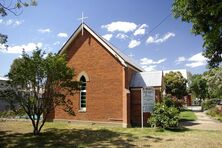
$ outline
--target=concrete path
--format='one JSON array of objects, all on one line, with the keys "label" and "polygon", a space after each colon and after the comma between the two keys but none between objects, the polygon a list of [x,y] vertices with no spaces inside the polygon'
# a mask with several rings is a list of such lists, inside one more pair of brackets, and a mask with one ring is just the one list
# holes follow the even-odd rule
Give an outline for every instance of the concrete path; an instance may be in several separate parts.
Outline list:
[{"label": "concrete path", "polygon": [[193,129],[208,130],[218,130],[222,131],[222,123],[210,117],[205,113],[201,111],[201,107],[199,106],[191,106],[193,107],[188,107],[188,109],[190,109],[194,112],[198,119],[195,121],[188,121],[181,124],[187,128]]}]

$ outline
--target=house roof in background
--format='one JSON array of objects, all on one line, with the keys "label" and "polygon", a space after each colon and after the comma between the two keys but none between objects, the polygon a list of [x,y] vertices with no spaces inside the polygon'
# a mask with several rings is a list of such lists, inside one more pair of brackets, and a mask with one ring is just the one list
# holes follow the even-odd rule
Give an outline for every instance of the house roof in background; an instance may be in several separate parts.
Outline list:
[{"label": "house roof in background", "polygon": [[134,75],[131,82],[130,87],[135,87],[133,88],[140,87],[144,88],[147,87],[155,87],[162,86],[163,72],[161,71],[154,71],[152,72],[139,72],[135,74]]}]

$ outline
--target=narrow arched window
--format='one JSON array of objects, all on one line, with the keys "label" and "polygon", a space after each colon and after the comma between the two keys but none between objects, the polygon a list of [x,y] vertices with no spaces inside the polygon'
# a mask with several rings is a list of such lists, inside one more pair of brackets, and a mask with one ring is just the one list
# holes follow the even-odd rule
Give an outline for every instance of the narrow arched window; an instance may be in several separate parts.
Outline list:
[{"label": "narrow arched window", "polygon": [[86,80],[84,76],[81,76],[80,80],[81,82],[80,98],[80,110],[86,110]]}]

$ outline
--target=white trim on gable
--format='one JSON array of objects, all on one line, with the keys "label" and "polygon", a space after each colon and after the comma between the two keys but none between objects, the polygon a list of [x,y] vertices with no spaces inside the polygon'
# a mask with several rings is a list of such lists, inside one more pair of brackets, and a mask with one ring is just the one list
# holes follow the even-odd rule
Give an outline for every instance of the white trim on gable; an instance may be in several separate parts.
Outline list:
[{"label": "white trim on gable", "polygon": [[112,48],[111,48],[102,40],[101,39],[101,38],[96,35],[89,27],[84,24],[83,24],[85,29],[93,35],[93,37],[95,37],[106,49],[112,54],[126,67],[127,67],[127,65],[123,59],[112,50]]},{"label": "white trim on gable", "polygon": [[59,54],[62,54],[69,45],[71,44],[72,40],[74,40],[81,30],[81,27],[79,27],[74,33],[71,37],[72,38],[67,39],[69,40],[67,41],[59,52]]},{"label": "white trim on gable", "polygon": [[62,48],[60,52],[59,52],[60,54],[64,52],[65,50],[71,43],[76,37],[82,29],[82,28],[86,29],[89,33],[99,41],[110,53],[120,61],[123,66],[127,67],[127,65],[124,60],[124,59],[119,56],[119,55],[114,52],[116,51],[112,51],[114,50],[106,44],[101,38],[90,29],[87,25],[83,24],[80,25],[84,25],[82,26],[84,27],[80,26],[79,27],[71,37],[65,44]]}]

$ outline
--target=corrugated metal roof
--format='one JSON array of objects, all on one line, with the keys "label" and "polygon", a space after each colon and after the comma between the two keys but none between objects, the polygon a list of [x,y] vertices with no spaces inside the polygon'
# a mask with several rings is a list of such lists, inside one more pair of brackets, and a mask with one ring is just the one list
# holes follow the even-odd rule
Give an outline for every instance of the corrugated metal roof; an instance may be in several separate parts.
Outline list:
[{"label": "corrugated metal roof", "polygon": [[163,72],[161,71],[155,71],[153,72],[139,72],[134,75],[131,82],[130,87],[135,87],[133,88],[138,87],[147,87],[162,86],[162,82]]}]

